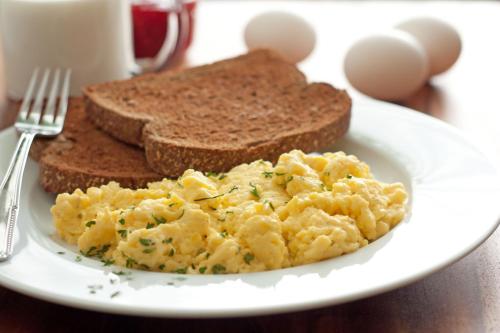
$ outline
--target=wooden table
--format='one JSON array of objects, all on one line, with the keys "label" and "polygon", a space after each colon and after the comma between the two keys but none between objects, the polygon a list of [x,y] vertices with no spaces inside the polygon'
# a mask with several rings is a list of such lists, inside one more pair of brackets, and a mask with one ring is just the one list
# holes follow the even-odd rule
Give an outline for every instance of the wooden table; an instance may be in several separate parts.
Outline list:
[{"label": "wooden table", "polygon": [[[500,69],[500,47],[498,36],[500,29],[500,5],[496,3],[476,2],[385,2],[347,2],[305,1],[273,3],[268,1],[250,2],[211,1],[199,4],[195,42],[187,60],[191,64],[197,64],[233,55],[245,50],[241,35],[245,22],[258,12],[270,9],[283,9],[301,14],[314,25],[318,35],[318,44],[313,54],[300,66],[312,80],[324,80],[340,87],[348,87],[355,101],[358,94],[349,87],[343,74],[341,64],[346,49],[355,38],[374,30],[388,28],[400,20],[417,15],[433,15],[443,18],[457,27],[463,37],[463,53],[457,64],[447,73],[433,79],[431,83],[404,104],[439,118],[461,129],[477,142],[484,145],[494,161],[500,165],[500,100],[498,96]],[[409,286],[374,297],[342,305],[292,314],[235,319],[191,320],[150,319],[94,313],[46,303],[0,288],[0,332],[62,332],[70,330],[89,332],[155,331],[206,332],[229,331],[256,332],[260,331],[281,332],[473,332],[500,332],[500,232],[498,231],[473,253],[447,268]],[[0,129],[12,124],[14,115],[12,107],[7,103],[0,114]]]}]

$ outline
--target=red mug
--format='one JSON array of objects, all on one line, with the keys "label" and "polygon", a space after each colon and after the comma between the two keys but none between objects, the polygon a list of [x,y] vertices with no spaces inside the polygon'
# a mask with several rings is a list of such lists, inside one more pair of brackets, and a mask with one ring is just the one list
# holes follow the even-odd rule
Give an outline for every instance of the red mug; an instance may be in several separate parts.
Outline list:
[{"label": "red mug", "polygon": [[179,0],[175,1],[155,0],[132,0],[131,5],[133,26],[134,44],[134,50],[136,58],[149,70],[157,70],[168,66],[175,58],[182,57],[190,45],[193,38],[194,16],[196,5],[196,0]]}]

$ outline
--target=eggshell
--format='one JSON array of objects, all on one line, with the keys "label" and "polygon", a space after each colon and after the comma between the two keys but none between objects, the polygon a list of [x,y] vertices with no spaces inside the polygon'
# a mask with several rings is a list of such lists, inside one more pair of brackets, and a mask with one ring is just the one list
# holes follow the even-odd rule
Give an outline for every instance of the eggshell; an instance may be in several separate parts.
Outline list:
[{"label": "eggshell", "polygon": [[397,101],[408,97],[417,91],[424,83],[428,76],[428,63],[424,49],[415,38],[408,34],[400,31],[395,30],[376,34],[363,38],[352,45],[345,57],[344,64],[345,73],[352,86],[367,95],[380,99]]},{"label": "eggshell", "polygon": [[271,11],[255,16],[247,25],[244,32],[244,38],[248,49],[265,48],[269,48],[274,50],[281,54],[286,60],[292,63],[297,63],[304,59],[311,53],[315,46],[316,38],[314,30],[310,24],[302,18],[296,15],[289,13],[277,11]]},{"label": "eggshell", "polygon": [[461,47],[461,40],[458,32],[449,24],[440,20],[432,18],[416,18],[400,23],[396,28],[407,32],[413,35],[423,46],[428,56],[430,71],[430,75],[435,75],[443,72],[449,69],[456,61],[460,55]]}]

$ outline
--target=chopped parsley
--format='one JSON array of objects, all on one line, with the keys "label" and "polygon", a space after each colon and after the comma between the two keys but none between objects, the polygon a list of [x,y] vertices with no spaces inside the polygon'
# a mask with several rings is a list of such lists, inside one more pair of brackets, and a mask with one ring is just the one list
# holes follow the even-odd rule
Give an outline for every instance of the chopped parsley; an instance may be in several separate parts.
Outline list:
[{"label": "chopped parsley", "polygon": [[139,241],[141,245],[145,246],[149,246],[153,244],[154,243],[150,240],[152,239],[139,238]]},{"label": "chopped parsley", "polygon": [[80,251],[83,255],[87,256],[91,256],[94,255],[94,252],[97,248],[95,246],[91,246],[87,251],[87,252]]},{"label": "chopped parsley", "polygon": [[276,177],[277,176],[282,176],[286,174],[284,173],[283,173],[275,172]]},{"label": "chopped parsley", "polygon": [[218,179],[221,180],[222,180],[227,177],[227,175],[223,173],[223,174],[220,175]]},{"label": "chopped parsley", "polygon": [[161,264],[157,267],[161,270],[164,270],[165,266],[165,264]]},{"label": "chopped parsley", "polygon": [[250,193],[258,199],[260,199],[260,195],[256,187],[257,186],[251,183],[248,184],[253,188],[250,191]]},{"label": "chopped parsley", "polygon": [[122,230],[121,230],[116,231],[120,234],[121,238],[126,238],[128,233],[128,230],[124,229]]},{"label": "chopped parsley", "polygon": [[209,171],[210,172],[206,172],[205,175],[208,177],[217,177],[219,174],[215,172]]},{"label": "chopped parsley", "polygon": [[179,204],[177,202],[173,202],[171,203],[167,206],[172,207],[177,204]]},{"label": "chopped parsley", "polygon": [[97,256],[98,258],[102,258],[102,257],[109,249],[111,245],[109,244],[105,244],[99,249],[95,246],[90,247],[87,251],[87,252],[80,251],[83,255],[88,257]]},{"label": "chopped parsley", "polygon": [[204,274],[207,268],[208,267],[204,266],[199,268],[199,272],[202,274]]},{"label": "chopped parsley", "polygon": [[346,177],[348,179],[352,179],[353,176],[351,174],[347,174]]},{"label": "chopped parsley", "polygon": [[214,199],[222,196],[226,194],[227,193],[222,193],[224,194],[220,194],[215,196],[209,197],[205,197],[193,200],[195,201],[195,202],[207,200]]},{"label": "chopped parsley", "polygon": [[175,270],[174,273],[182,274],[186,274],[187,272],[187,268],[179,268]]},{"label": "chopped parsley", "polygon": [[130,275],[131,273],[132,272],[117,271],[113,271],[112,273],[119,276],[126,275]]},{"label": "chopped parsley", "polygon": [[228,234],[226,230],[225,230],[221,232],[220,235],[221,237],[225,238],[229,235]]},{"label": "chopped parsley", "polygon": [[181,183],[177,182],[176,184],[181,188],[185,188],[184,187]]},{"label": "chopped parsley", "polygon": [[82,260],[81,256],[76,256],[75,259],[76,262],[80,262]]},{"label": "chopped parsley", "polygon": [[158,217],[154,215],[152,215],[153,220],[154,219],[157,224],[157,225],[164,224],[167,222],[165,218],[160,216],[161,217]]},{"label": "chopped parsley", "polygon": [[142,252],[147,254],[151,253],[155,251],[155,248],[147,248],[142,251]]},{"label": "chopped parsley", "polygon": [[103,261],[102,259],[103,265],[104,266],[109,266],[113,264],[114,264],[115,261],[113,260],[108,259],[104,259]]},{"label": "chopped parsley", "polygon": [[164,239],[162,242],[162,243],[167,244],[172,243],[173,239],[171,236],[170,238]]},{"label": "chopped parsley", "polygon": [[169,256],[173,256],[175,254],[175,250],[173,247],[169,252]]},{"label": "chopped parsley", "polygon": [[265,171],[261,173],[263,174],[262,175],[266,178],[272,178],[273,174],[273,172]]},{"label": "chopped parsley", "polygon": [[146,228],[146,229],[150,229],[154,227],[156,225],[153,223],[147,223]]},{"label": "chopped parsley", "polygon": [[265,200],[264,203],[269,205],[270,208],[274,211],[275,211],[275,207],[273,205],[271,201],[267,200]]},{"label": "chopped parsley", "polygon": [[91,226],[96,224],[96,221],[92,220],[87,222],[86,222],[85,226],[87,227],[91,227]]},{"label": "chopped parsley", "polygon": [[236,186],[234,186],[226,193],[231,193],[237,190],[238,190],[238,186],[234,185]]},{"label": "chopped parsley", "polygon": [[110,295],[110,298],[113,298],[119,295],[120,293],[120,291],[116,291]]},{"label": "chopped parsley", "polygon": [[225,273],[226,269],[225,266],[224,266],[220,264],[214,264],[216,265],[212,266],[211,270],[213,274],[221,274]]},{"label": "chopped parsley", "polygon": [[254,258],[255,258],[253,254],[249,253],[246,253],[243,258],[245,262],[245,263],[249,265]]},{"label": "chopped parsley", "polygon": [[125,219],[123,218],[121,218],[117,221],[122,225],[126,224],[125,223]]},{"label": "chopped parsley", "polygon": [[132,266],[138,263],[133,259],[129,257],[129,258],[126,259],[126,267],[129,268],[134,267]]},{"label": "chopped parsley", "polygon": [[62,255],[66,254],[65,253],[64,251],[58,251],[57,254]]}]

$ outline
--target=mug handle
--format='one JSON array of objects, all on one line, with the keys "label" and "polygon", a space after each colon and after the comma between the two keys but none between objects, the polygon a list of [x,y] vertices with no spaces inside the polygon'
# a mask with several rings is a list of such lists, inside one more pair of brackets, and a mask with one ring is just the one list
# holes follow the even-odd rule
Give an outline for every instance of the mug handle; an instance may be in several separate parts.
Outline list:
[{"label": "mug handle", "polygon": [[150,59],[146,59],[139,62],[136,59],[133,64],[132,73],[133,75],[137,75],[158,70],[165,66],[175,55],[177,50],[181,48],[187,41],[189,34],[188,30],[190,26],[189,22],[190,18],[187,10],[180,0],[175,0],[174,6],[168,13],[166,20],[167,28],[166,26],[167,32],[164,40],[162,46],[156,56]]}]

